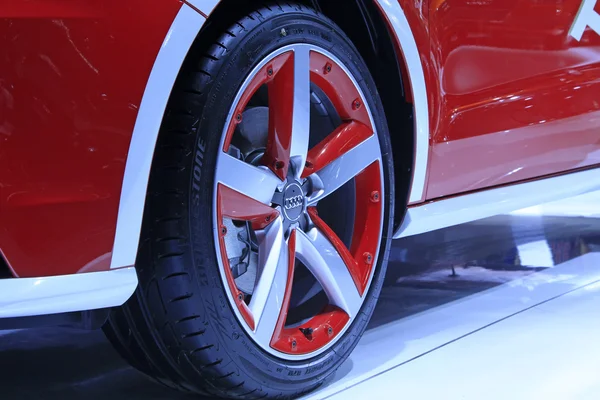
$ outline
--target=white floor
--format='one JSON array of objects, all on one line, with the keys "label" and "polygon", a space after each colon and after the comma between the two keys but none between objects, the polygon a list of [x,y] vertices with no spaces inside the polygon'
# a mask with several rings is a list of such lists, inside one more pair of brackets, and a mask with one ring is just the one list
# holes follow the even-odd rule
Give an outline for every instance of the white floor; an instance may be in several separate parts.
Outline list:
[{"label": "white floor", "polygon": [[[352,354],[329,383],[305,399],[491,400],[600,400],[600,191],[565,201],[523,210],[514,214],[476,223],[451,231],[442,231],[406,242],[398,241],[393,245],[396,266],[409,268],[397,276],[391,268],[371,325]],[[125,363],[107,342],[102,333],[50,328],[18,331],[0,331],[0,399],[121,400],[159,400],[190,399],[151,381]],[[489,256],[490,265],[476,264]],[[448,264],[455,268],[456,274],[451,276]],[[469,266],[460,261],[474,261]]]},{"label": "white floor", "polygon": [[[600,399],[600,253],[589,253],[548,269],[446,305],[367,331],[349,360],[341,367],[333,381],[305,399],[487,399]],[[600,216],[599,196],[596,192],[587,200],[575,197],[572,201],[527,211],[522,214]],[[595,207],[576,207],[591,202]]]},{"label": "white floor", "polygon": [[600,399],[600,285],[590,285],[504,320],[382,374],[366,380],[360,384],[329,396],[325,392],[314,398],[344,399],[353,398],[360,399],[367,398],[432,399],[558,399]]}]

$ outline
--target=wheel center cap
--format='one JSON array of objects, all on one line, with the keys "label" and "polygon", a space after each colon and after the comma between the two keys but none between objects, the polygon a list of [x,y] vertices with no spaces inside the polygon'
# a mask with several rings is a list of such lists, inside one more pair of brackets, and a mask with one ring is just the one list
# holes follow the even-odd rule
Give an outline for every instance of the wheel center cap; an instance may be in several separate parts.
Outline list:
[{"label": "wheel center cap", "polygon": [[298,183],[294,182],[286,187],[283,192],[283,211],[286,218],[292,221],[297,221],[301,216],[303,212],[305,203],[305,197],[301,187]]}]

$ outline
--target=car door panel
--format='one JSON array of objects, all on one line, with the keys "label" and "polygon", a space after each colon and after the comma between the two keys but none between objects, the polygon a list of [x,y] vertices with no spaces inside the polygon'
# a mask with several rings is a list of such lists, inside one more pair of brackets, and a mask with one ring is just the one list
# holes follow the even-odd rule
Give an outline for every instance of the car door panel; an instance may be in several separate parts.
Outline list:
[{"label": "car door panel", "polygon": [[123,176],[131,135],[147,80],[157,54],[172,22],[182,4],[177,0],[161,1],[150,7],[140,0],[126,2],[87,0],[83,1],[38,1],[18,2],[0,8],[0,248],[18,276],[58,275],[109,268]]}]

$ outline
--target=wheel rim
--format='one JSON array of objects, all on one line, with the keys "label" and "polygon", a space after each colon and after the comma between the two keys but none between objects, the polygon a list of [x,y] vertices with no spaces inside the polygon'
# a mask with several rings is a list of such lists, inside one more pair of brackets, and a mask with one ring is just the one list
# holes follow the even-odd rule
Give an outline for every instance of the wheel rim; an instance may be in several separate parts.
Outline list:
[{"label": "wheel rim", "polygon": [[[264,59],[247,78],[234,101],[224,129],[216,166],[214,198],[214,235],[221,276],[232,308],[248,335],[265,351],[283,359],[304,360],[322,353],[340,339],[359,313],[368,292],[377,262],[383,227],[383,174],[379,142],[369,107],[355,79],[337,58],[325,50],[312,45],[296,44],[279,49]],[[239,150],[231,144],[251,101],[261,87],[268,91],[268,131],[264,153],[252,162],[239,155]],[[356,209],[351,240],[346,244],[318,213],[319,204],[349,182],[354,184]],[[327,302],[313,315],[291,324],[287,321],[297,269],[305,267],[326,296]],[[254,236],[257,247],[255,277],[251,294],[244,293],[232,271],[231,238],[239,229],[247,234],[247,241],[237,238],[248,244]],[[311,85],[316,85],[330,100],[342,123],[314,146],[310,146],[311,130],[310,123]]]}]

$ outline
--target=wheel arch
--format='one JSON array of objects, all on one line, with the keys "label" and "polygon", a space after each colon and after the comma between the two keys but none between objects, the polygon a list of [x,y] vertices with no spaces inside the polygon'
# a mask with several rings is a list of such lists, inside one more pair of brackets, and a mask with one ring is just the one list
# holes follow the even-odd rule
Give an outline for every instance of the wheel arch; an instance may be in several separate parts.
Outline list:
[{"label": "wheel arch", "polygon": [[[419,122],[424,114],[428,118],[423,72],[419,61],[420,74],[419,87],[423,86],[423,93],[415,92],[413,77],[400,43],[398,29],[390,20],[386,7],[392,7],[395,12],[400,13],[406,28],[408,24],[398,3],[379,0],[351,0],[342,14],[338,3],[332,0],[297,0],[321,11],[339,25],[349,36],[366,62],[375,80],[383,105],[391,135],[394,163],[396,191],[395,230],[401,225],[409,202],[421,199],[424,189],[425,172],[415,173],[415,167],[424,163],[416,159],[422,153],[423,133],[426,133],[427,155],[429,150],[428,125]],[[138,249],[148,182],[156,142],[168,100],[188,53],[194,44],[211,36],[209,32],[220,24],[232,21],[238,13],[242,13],[263,4],[258,0],[239,2],[235,0],[189,0],[183,4],[159,52],[146,87],[133,132],[124,175],[111,262],[111,268],[120,268],[134,265]],[[416,109],[414,100],[417,94],[425,97],[425,105]],[[414,178],[418,173],[417,180],[423,182],[415,191]],[[416,52],[416,45],[411,37],[413,47]]]},{"label": "wheel arch", "polygon": [[159,133],[169,98],[188,53],[195,42],[206,21],[206,15],[196,8],[184,3],[173,21],[156,58],[146,85],[139,108],[128,151],[122,184],[110,268],[112,269],[134,266],[137,257],[150,172]]}]

